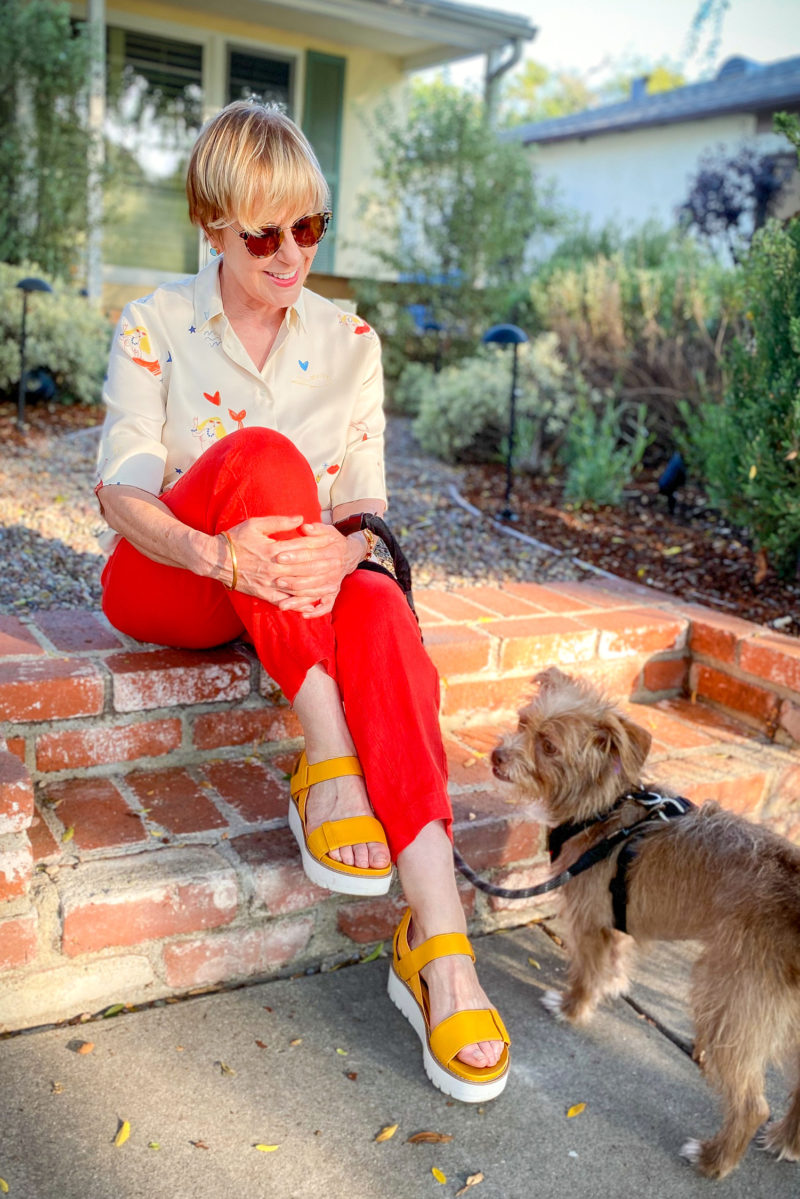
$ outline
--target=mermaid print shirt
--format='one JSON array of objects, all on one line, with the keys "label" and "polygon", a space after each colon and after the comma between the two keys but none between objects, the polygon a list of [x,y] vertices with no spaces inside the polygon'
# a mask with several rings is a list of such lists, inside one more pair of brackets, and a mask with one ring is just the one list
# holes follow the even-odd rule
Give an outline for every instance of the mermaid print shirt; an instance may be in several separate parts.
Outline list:
[{"label": "mermaid print shirt", "polygon": [[126,305],[115,333],[104,390],[106,413],[98,455],[97,487],[122,483],[159,495],[171,487],[211,443],[242,427],[260,426],[275,429],[289,438],[307,459],[315,475],[323,520],[330,521],[334,506],[365,498],[386,498],[383,458],[383,384],[379,338],[367,323],[307,289],[289,309],[262,370],[258,370],[243,347],[222,309],[218,257],[192,278],[159,286],[151,295]]}]

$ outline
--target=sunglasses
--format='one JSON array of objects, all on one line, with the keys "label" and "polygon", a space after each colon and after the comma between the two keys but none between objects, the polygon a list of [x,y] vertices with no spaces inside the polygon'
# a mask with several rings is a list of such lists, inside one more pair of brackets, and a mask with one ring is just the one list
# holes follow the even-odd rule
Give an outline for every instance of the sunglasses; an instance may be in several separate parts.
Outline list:
[{"label": "sunglasses", "polygon": [[[268,225],[255,234],[244,231],[238,231],[238,235],[245,243],[246,249],[251,256],[258,258],[269,257],[277,253],[284,239],[285,229],[276,225]],[[332,216],[329,210],[303,217],[289,227],[295,242],[300,248],[310,248],[318,244],[325,235]]]}]

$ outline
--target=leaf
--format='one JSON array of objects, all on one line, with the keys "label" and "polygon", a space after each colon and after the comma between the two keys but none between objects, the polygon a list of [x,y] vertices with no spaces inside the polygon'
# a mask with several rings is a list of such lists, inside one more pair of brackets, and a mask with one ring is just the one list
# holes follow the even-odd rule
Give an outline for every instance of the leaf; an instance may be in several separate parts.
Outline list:
[{"label": "leaf", "polygon": [[74,836],[75,830],[74,826],[71,826],[66,829],[62,835],[61,840],[62,843],[67,843],[72,840]]},{"label": "leaf", "polygon": [[357,1072],[347,1072],[346,1077],[351,1081],[356,1081],[358,1076]]},{"label": "leaf", "polygon": [[0,1192],[4,1194],[9,1194],[9,1186],[5,1179],[0,1178]]},{"label": "leaf", "polygon": [[76,1052],[80,1055],[85,1055],[89,1054],[94,1050],[95,1046],[93,1042],[87,1041],[82,1043],[77,1047]]},{"label": "leaf", "polygon": [[528,957],[528,964],[537,969],[541,969],[540,964],[537,960],[532,957]]},{"label": "leaf", "polygon": [[130,1124],[128,1120],[123,1120],[120,1125],[114,1139],[115,1146],[119,1147],[127,1141],[130,1135]]},{"label": "leaf", "polygon": [[791,461],[795,460],[800,452],[796,449],[795,449],[788,452],[785,457],[784,461]]},{"label": "leaf", "polygon": [[767,553],[764,549],[759,549],[756,555],[756,567],[753,579],[755,585],[758,586],[765,580],[769,573],[769,565]]},{"label": "leaf", "polygon": [[64,1089],[64,1085],[60,1082],[55,1081],[51,1083],[51,1094],[59,1094],[63,1093]]},{"label": "leaf", "polygon": [[361,963],[366,963],[379,959],[384,947],[384,943],[382,940],[369,954],[361,958]]},{"label": "leaf", "polygon": [[375,1142],[384,1142],[392,1138],[398,1130],[399,1125],[397,1124],[384,1126],[375,1137]]},{"label": "leaf", "polygon": [[103,1018],[109,1018],[117,1015],[125,1009],[125,1005],[121,1003],[113,1004],[103,1012]]},{"label": "leaf", "polygon": [[289,1043],[291,1047],[299,1046],[302,1042],[302,1038],[296,1038],[292,1040]]},{"label": "leaf", "polygon": [[258,1047],[263,1050],[265,1050],[269,1047],[262,1041],[257,1039],[255,1042]]},{"label": "leaf", "polygon": [[586,1109],[586,1103],[582,1102],[573,1105],[567,1110],[566,1114],[567,1118],[574,1118],[581,1114]]},{"label": "leaf", "polygon": [[337,1047],[336,1052],[337,1054],[343,1056],[347,1056],[349,1052],[345,1050]]},{"label": "leaf", "polygon": [[406,1143],[448,1143],[453,1140],[453,1136],[449,1134],[440,1133],[432,1131],[423,1131],[409,1137]]},{"label": "leaf", "polygon": [[748,474],[749,479],[752,480],[756,477],[757,473],[757,467],[754,463],[750,468]]},{"label": "leaf", "polygon": [[436,1167],[432,1167],[431,1172],[436,1181],[444,1185],[447,1181],[446,1175],[440,1170]]},{"label": "leaf", "polygon": [[161,1147],[159,1142],[152,1141],[154,1142],[149,1142],[147,1147],[152,1150],[160,1150]]},{"label": "leaf", "polygon": [[214,1064],[219,1065],[222,1075],[235,1076],[236,1071],[224,1062],[223,1061],[219,1061]]},{"label": "leaf", "polygon": [[477,1185],[484,1180],[484,1175],[482,1172],[478,1172],[467,1177],[465,1185],[456,1192],[456,1199],[467,1191],[470,1187]]},{"label": "leaf", "polygon": [[662,552],[663,556],[674,556],[679,554],[683,552],[683,546],[674,545],[665,548]]},{"label": "leaf", "polygon": [[190,1141],[190,1144],[194,1147],[199,1149],[208,1150],[210,1148],[206,1143],[201,1140],[195,1141]]},{"label": "leaf", "polygon": [[265,1144],[261,1143],[254,1144],[255,1149],[266,1153],[273,1152],[279,1149],[278,1145]]}]

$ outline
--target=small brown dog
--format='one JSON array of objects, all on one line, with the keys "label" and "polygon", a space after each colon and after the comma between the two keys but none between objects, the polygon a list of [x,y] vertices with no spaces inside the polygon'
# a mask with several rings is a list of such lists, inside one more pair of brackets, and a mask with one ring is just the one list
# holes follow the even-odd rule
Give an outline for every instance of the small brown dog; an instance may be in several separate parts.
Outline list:
[{"label": "small brown dog", "polygon": [[[567,993],[548,992],[542,1000],[551,1013],[575,1023],[586,1021],[602,998],[624,993],[628,984],[627,964],[635,941],[696,940],[704,945],[693,972],[691,1001],[696,1033],[694,1057],[723,1098],[724,1122],[718,1134],[708,1141],[689,1140],[680,1151],[707,1177],[722,1178],[736,1166],[769,1111],[764,1094],[764,1070],[769,1061],[787,1061],[800,1072],[800,850],[767,829],[751,823],[709,802],[674,819],[657,820],[635,797],[652,738],[588,684],[551,669],[538,676],[539,694],[520,712],[518,729],[492,752],[494,774],[537,803],[540,819],[553,830],[551,844],[563,843],[552,870],[557,874],[574,867],[583,854],[610,836],[615,848],[594,866],[567,881],[561,893],[568,930],[569,972]],[[800,1160],[800,1081],[784,1119],[767,1125],[760,1143],[780,1158]],[[622,922],[610,890],[625,843],[633,854],[623,888],[627,904]],[[629,842],[619,831],[645,821]],[[618,930],[626,919],[628,935]]]}]

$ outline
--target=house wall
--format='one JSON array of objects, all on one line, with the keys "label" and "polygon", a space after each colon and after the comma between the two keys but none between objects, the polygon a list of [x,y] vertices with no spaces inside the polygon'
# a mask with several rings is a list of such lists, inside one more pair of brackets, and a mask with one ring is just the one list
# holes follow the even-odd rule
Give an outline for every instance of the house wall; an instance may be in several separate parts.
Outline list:
[{"label": "house wall", "polygon": [[559,202],[588,217],[595,228],[613,220],[623,227],[633,227],[652,217],[667,225],[674,222],[676,210],[687,197],[690,182],[704,153],[723,146],[733,154],[743,143],[755,141],[764,151],[787,150],[787,140],[771,132],[756,134],[756,116],[749,114],[739,114],[664,126],[598,135],[587,138],[530,146],[531,156],[541,177],[556,181]]},{"label": "house wall", "polygon": [[[292,105],[294,118],[302,125],[305,88],[305,52],[312,50],[346,58],[345,87],[338,200],[336,213],[337,237],[334,271],[337,276],[348,276],[368,271],[369,258],[360,247],[358,192],[371,176],[371,153],[361,113],[369,111],[387,90],[399,89],[404,77],[398,61],[390,55],[341,43],[287,32],[210,13],[188,10],[174,6],[129,0],[124,4],[107,4],[106,16],[107,24],[203,45],[204,116],[211,116],[225,104],[228,46],[293,59]],[[105,272],[104,298],[108,307],[115,309],[167,277],[156,272],[115,271],[110,263]]]}]

